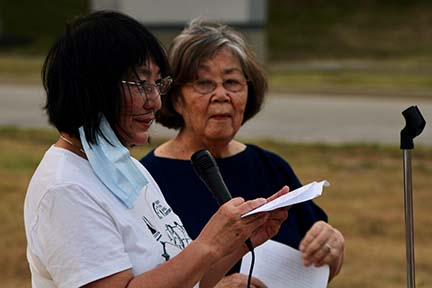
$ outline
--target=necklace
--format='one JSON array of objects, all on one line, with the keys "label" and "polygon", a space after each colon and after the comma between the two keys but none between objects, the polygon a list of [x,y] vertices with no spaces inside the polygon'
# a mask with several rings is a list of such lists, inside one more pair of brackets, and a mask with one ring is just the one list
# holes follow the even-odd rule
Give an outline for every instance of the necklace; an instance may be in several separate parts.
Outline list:
[{"label": "necklace", "polygon": [[60,138],[67,142],[69,144],[80,150],[81,152],[85,154],[85,152],[82,148],[75,144],[73,142],[66,138],[62,135],[60,135]]}]

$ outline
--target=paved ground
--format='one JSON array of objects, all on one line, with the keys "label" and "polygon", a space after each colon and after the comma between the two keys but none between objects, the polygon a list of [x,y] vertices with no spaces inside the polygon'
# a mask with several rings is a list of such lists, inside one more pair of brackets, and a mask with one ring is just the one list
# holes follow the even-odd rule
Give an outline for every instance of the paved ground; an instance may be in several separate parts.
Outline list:
[{"label": "paved ground", "polygon": [[[427,121],[432,121],[432,101],[401,99],[383,99],[358,96],[354,97],[309,95],[270,95],[264,110],[253,119],[246,123],[239,133],[239,137],[244,140],[260,138],[269,138],[299,142],[350,143],[356,142],[393,144],[399,145],[399,134],[405,123],[401,113],[406,108],[412,105],[418,105]],[[46,119],[41,109],[44,97],[42,88],[38,86],[24,86],[0,85],[0,125],[12,125],[20,127],[48,127]],[[419,144],[432,147],[432,139],[429,127],[432,123],[427,124],[424,133],[415,141]],[[161,136],[166,137],[174,135],[174,132],[157,125],[152,130],[153,137]]]}]

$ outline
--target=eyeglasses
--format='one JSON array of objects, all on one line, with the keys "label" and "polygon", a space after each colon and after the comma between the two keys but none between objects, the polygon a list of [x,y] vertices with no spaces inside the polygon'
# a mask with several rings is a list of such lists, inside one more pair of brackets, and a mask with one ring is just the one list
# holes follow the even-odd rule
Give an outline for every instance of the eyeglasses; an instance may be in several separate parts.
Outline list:
[{"label": "eyeglasses", "polygon": [[141,95],[151,95],[153,94],[155,89],[156,89],[159,95],[165,95],[169,90],[171,86],[172,80],[173,82],[172,77],[168,76],[162,79],[158,80],[157,80],[155,84],[149,83],[148,82],[144,80],[140,81],[128,81],[122,80],[121,82],[124,84],[130,85],[137,86]]},{"label": "eyeglasses", "polygon": [[233,92],[239,92],[243,89],[247,82],[247,80],[245,79],[228,79],[221,82],[217,82],[217,81],[209,79],[199,79],[195,81],[190,83],[189,83],[197,93],[206,94],[213,92],[217,87],[219,83],[221,83],[224,88],[228,91]]}]

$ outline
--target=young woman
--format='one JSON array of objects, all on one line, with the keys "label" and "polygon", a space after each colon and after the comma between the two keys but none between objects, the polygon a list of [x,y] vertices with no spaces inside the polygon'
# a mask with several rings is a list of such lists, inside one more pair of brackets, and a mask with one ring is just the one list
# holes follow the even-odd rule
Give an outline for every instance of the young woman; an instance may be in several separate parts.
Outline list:
[{"label": "young woman", "polygon": [[[43,66],[43,83],[47,94],[46,109],[50,122],[61,133],[56,143],[47,150],[30,182],[25,201],[24,213],[26,234],[28,243],[27,253],[34,287],[191,287],[200,282],[202,287],[213,287],[229,268],[248,251],[244,242],[248,237],[257,246],[277,232],[280,224],[287,216],[287,209],[240,218],[240,215],[266,202],[262,197],[248,202],[240,198],[232,199],[219,209],[194,241],[190,239],[181,221],[165,200],[158,186],[146,169],[130,156],[128,148],[148,143],[148,131],[161,104],[160,96],[168,91],[171,83],[170,72],[165,54],[156,38],[142,24],[127,16],[113,12],[97,12],[78,19],[66,27],[65,33],[50,50]],[[286,187],[279,194],[286,193]]]}]

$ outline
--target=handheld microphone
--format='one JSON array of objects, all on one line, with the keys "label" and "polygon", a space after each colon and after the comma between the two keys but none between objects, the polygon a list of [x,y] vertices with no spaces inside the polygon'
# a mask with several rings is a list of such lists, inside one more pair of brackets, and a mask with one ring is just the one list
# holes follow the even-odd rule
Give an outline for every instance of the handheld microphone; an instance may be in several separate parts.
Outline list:
[{"label": "handheld microphone", "polygon": [[[208,150],[200,150],[191,155],[191,161],[193,166],[196,173],[205,184],[208,189],[216,200],[219,206],[223,205],[225,202],[229,201],[232,197],[222,177],[219,169],[217,164],[215,160]],[[250,251],[253,251],[253,246],[251,240],[248,238],[245,242]]]}]

